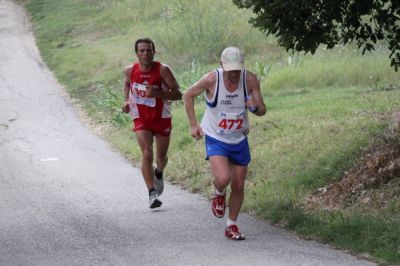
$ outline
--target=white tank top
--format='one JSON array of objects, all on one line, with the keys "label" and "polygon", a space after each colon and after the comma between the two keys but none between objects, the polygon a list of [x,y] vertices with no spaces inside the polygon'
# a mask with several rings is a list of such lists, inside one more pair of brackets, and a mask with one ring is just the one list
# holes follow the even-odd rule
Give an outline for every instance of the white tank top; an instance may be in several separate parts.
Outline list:
[{"label": "white tank top", "polygon": [[241,71],[239,84],[237,88],[234,92],[230,92],[224,87],[223,70],[220,68],[216,70],[217,75],[217,79],[214,92],[212,99],[208,99],[206,94],[206,109],[200,125],[204,133],[209,136],[216,139],[229,144],[237,144],[247,137],[243,133],[249,128],[248,111],[245,105],[245,97],[247,96],[246,79],[246,70]]}]

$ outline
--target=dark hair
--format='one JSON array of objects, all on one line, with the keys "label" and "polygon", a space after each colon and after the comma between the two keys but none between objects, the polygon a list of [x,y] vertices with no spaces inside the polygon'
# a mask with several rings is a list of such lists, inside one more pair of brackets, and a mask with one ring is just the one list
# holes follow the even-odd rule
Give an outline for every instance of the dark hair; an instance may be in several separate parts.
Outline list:
[{"label": "dark hair", "polygon": [[138,44],[141,43],[147,43],[152,45],[152,49],[154,53],[155,51],[155,46],[153,41],[149,38],[143,38],[136,40],[135,45],[135,51],[137,54],[138,50]]}]

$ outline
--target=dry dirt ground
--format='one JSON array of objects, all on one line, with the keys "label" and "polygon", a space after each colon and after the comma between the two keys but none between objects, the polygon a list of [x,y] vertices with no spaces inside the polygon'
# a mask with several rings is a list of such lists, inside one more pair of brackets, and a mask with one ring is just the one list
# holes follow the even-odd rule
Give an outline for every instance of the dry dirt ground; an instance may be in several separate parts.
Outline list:
[{"label": "dry dirt ground", "polygon": [[349,209],[353,208],[364,209],[371,211],[378,211],[394,205],[399,205],[400,199],[400,111],[382,115],[390,117],[390,122],[387,130],[378,137],[374,144],[364,151],[358,163],[352,168],[345,172],[340,180],[319,189],[305,199],[305,207],[310,210],[317,209],[333,210],[340,209]]}]

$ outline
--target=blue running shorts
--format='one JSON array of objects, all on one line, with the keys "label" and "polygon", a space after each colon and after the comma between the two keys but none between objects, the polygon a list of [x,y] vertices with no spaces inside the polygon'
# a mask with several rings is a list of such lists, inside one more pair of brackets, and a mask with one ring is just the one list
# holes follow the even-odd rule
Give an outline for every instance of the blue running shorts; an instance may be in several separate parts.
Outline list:
[{"label": "blue running shorts", "polygon": [[228,144],[206,135],[205,137],[206,155],[207,155],[206,160],[208,160],[210,156],[220,155],[228,158],[233,164],[238,165],[244,166],[248,165],[251,160],[251,157],[247,137],[238,144]]}]

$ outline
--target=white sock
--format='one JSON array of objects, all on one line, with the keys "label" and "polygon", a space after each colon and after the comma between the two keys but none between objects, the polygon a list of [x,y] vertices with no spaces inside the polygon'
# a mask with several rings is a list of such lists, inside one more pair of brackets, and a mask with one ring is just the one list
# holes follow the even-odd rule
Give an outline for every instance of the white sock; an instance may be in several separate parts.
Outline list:
[{"label": "white sock", "polygon": [[215,191],[216,195],[222,196],[226,194],[225,188],[222,192],[218,191],[219,190],[215,188]]},{"label": "white sock", "polygon": [[227,227],[231,226],[232,225],[236,225],[236,221],[234,221],[228,218],[227,221]]}]

